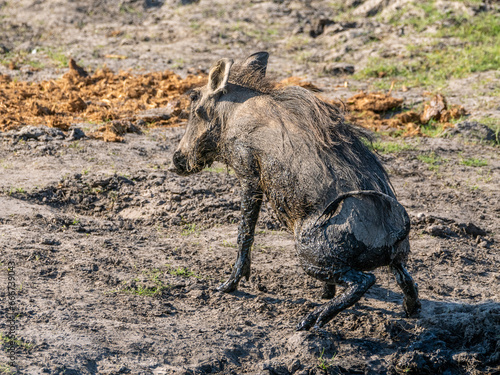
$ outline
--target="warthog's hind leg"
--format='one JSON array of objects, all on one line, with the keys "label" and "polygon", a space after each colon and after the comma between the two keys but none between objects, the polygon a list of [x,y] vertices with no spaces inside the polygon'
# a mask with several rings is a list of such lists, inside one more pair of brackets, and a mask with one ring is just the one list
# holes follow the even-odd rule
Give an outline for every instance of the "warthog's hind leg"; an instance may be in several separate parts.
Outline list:
[{"label": "warthog's hind leg", "polygon": [[351,269],[349,271],[343,272],[338,281],[338,283],[346,285],[346,289],[336,297],[318,308],[308,315],[297,325],[297,330],[307,330],[314,326],[316,328],[320,328],[331,320],[340,312],[356,303],[375,282],[375,277],[373,274],[365,273]]},{"label": "warthog's hind leg", "polygon": [[324,283],[321,294],[321,298],[324,299],[331,299],[335,297],[336,293],[336,285],[334,284]]},{"label": "warthog's hind leg", "polygon": [[394,275],[398,284],[402,290],[404,295],[403,306],[408,317],[410,317],[418,312],[421,306],[418,296],[418,291],[417,286],[413,280],[411,276],[402,264],[399,263],[390,265],[390,268]]}]

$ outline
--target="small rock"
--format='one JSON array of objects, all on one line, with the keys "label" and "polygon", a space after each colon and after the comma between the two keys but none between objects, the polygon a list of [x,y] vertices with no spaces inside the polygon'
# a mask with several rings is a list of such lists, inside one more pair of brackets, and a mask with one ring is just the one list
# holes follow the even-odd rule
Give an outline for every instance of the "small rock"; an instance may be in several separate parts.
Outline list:
[{"label": "small rock", "polygon": [[78,140],[86,137],[85,133],[80,129],[78,128],[72,128],[69,133],[67,137],[67,139],[71,141],[76,140]]},{"label": "small rock", "polygon": [[192,290],[186,294],[188,298],[196,299],[201,300],[206,300],[208,297],[205,291],[197,289],[193,290]]},{"label": "small rock", "polygon": [[426,232],[433,236],[439,237],[443,237],[452,236],[456,234],[449,228],[443,225],[430,225],[426,230]]},{"label": "small rock", "polygon": [[460,223],[462,224],[458,224],[458,227],[467,234],[468,234],[474,237],[482,236],[486,236],[487,234],[484,230],[476,226],[475,224],[471,223]]},{"label": "small rock", "polygon": [[270,374],[277,375],[289,375],[290,373],[286,366],[281,363],[272,361],[274,362],[264,362],[262,365],[262,370],[266,371]]},{"label": "small rock", "polygon": [[[48,142],[53,140],[53,138],[47,135],[43,135],[39,137],[38,138],[39,141]],[[40,150],[45,151],[47,149],[46,146],[42,146],[40,149]]]},{"label": "small rock", "polygon": [[20,44],[16,47],[14,49],[15,52],[31,52],[31,49],[32,51],[34,47],[30,41],[27,41]]},{"label": "small rock", "polygon": [[342,22],[341,25],[344,29],[348,29],[357,28],[358,26],[358,22],[354,21],[350,22]]},{"label": "small rock", "polygon": [[125,366],[121,366],[119,369],[118,367],[116,372],[119,374],[128,374],[132,371],[130,369]]},{"label": "small rock", "polygon": [[292,374],[293,374],[298,371],[301,367],[302,366],[300,361],[299,359],[295,359],[290,363],[288,367],[288,371]]},{"label": "small rock", "polygon": [[166,107],[162,108],[155,108],[147,110],[141,112],[136,116],[138,120],[142,120],[146,122],[154,122],[162,120],[168,120],[172,115],[174,111],[175,110],[168,105]]},{"label": "small rock", "polygon": [[44,245],[59,245],[60,243],[59,241],[46,237],[47,238],[43,238],[40,243]]},{"label": "small rock", "polygon": [[488,249],[490,247],[490,243],[488,241],[484,240],[485,241],[481,241],[479,244],[480,247]]},{"label": "small rock", "polygon": [[45,133],[42,128],[37,127],[33,126],[29,125],[31,126],[26,126],[17,132],[17,135],[22,138],[27,139],[31,138],[36,139],[45,134]]},{"label": "small rock", "polygon": [[500,139],[497,138],[494,131],[487,126],[479,123],[475,121],[464,121],[459,123],[453,128],[448,129],[443,133],[446,135],[450,135],[452,136],[459,135],[467,139],[475,139],[483,141],[492,141],[500,144]]},{"label": "small rock", "polygon": [[336,63],[338,64],[326,65],[323,70],[325,74],[332,75],[332,76],[345,75],[349,74],[350,75],[354,74],[355,70],[355,69],[354,65],[342,63]]},{"label": "small rock", "polygon": [[351,7],[353,8],[357,7],[362,4],[364,0],[346,0],[345,4],[347,7]]},{"label": "small rock", "polygon": [[354,16],[370,17],[375,15],[378,13],[387,6],[390,2],[390,0],[368,0],[360,6],[353,11]]},{"label": "small rock", "polygon": [[324,33],[325,26],[331,25],[335,23],[334,21],[326,18],[320,18],[313,21],[310,28],[309,33],[311,37],[315,38],[320,35]]}]

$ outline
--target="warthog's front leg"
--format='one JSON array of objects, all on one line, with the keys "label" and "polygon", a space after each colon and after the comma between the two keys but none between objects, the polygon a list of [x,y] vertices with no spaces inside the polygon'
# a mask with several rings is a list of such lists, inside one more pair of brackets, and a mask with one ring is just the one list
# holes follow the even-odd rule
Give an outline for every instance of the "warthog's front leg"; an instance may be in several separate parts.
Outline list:
[{"label": "warthog's front leg", "polygon": [[238,284],[243,276],[248,280],[250,276],[250,267],[251,265],[250,252],[254,239],[255,226],[258,219],[263,197],[263,194],[257,184],[242,183],[242,198],[241,205],[242,217],[238,232],[238,256],[230,277],[227,281],[218,287],[218,291],[231,292],[237,289]]}]

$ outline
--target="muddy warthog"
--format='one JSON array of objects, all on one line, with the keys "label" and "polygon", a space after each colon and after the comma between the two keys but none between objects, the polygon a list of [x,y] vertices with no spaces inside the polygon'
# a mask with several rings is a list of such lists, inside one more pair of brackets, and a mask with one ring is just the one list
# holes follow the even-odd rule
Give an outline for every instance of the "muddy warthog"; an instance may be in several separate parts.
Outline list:
[{"label": "muddy warthog", "polygon": [[[321,100],[307,90],[300,87],[281,88],[265,77],[268,53],[259,51],[236,65],[229,59],[221,59],[211,68],[207,85],[192,92],[190,118],[184,135],[173,157],[174,171],[182,176],[198,172],[215,161],[219,161],[233,168],[241,184],[241,206],[242,216],[238,234],[238,255],[230,278],[218,288],[222,291],[230,292],[236,289],[241,278],[250,276],[250,251],[254,238],[254,230],[265,193],[280,222],[294,234],[297,254],[301,264],[307,274],[324,282],[323,297],[331,300],[309,314],[297,325],[299,330],[323,326],[342,310],[356,303],[375,282],[375,275],[366,272],[381,266],[389,266],[404,294],[404,308],[408,316],[414,314],[420,306],[416,285],[404,266],[409,250],[409,219],[405,210],[396,200],[386,173],[378,159],[365,145],[362,140],[366,135],[363,131],[347,124],[344,120],[339,109]],[[336,297],[336,283],[345,286],[345,290]]]}]

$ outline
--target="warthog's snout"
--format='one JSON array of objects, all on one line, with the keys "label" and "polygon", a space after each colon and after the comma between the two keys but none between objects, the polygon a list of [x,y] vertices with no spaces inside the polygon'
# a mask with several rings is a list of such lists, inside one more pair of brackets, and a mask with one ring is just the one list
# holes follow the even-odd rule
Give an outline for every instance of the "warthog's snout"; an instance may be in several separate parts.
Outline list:
[{"label": "warthog's snout", "polygon": [[173,156],[173,160],[174,168],[172,168],[172,171],[180,175],[187,175],[187,158],[183,155],[181,151],[177,150],[174,154]]}]

